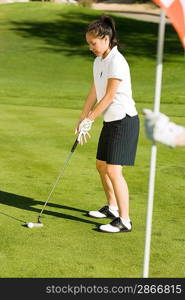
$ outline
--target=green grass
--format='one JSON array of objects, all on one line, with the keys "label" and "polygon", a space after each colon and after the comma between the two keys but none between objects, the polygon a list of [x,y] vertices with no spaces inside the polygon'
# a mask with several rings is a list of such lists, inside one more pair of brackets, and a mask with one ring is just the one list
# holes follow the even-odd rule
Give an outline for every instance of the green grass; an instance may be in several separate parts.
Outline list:
[{"label": "green grass", "polygon": [[[102,118],[97,119],[93,126],[91,139],[85,147],[78,146],[70,161],[63,178],[57,187],[50,202],[47,206],[42,218],[44,228],[29,230],[21,225],[25,222],[35,221],[68,154],[75,138],[73,130],[77,121],[92,78],[92,65],[93,59],[85,43],[83,34],[87,24],[99,16],[100,12],[78,7],[48,3],[17,3],[0,6],[0,107],[1,111],[0,126],[1,135],[0,160],[1,171],[0,214],[0,277],[135,277],[142,277],[149,168],[150,164],[150,142],[146,139],[143,127],[142,108],[153,108],[155,80],[157,25],[115,16],[122,50],[130,65],[133,85],[133,92],[140,115],[141,123],[140,137],[135,167],[126,167],[124,173],[130,189],[130,212],[134,227],[133,232],[128,234],[107,235],[94,230],[98,224],[106,223],[106,220],[95,220],[86,216],[86,211],[100,207],[106,202],[95,167],[95,158],[98,136],[101,128]],[[153,231],[151,249],[150,277],[185,277],[184,253],[185,247],[184,220],[184,207],[185,171],[184,160],[185,148],[171,149],[159,144],[158,149],[155,198],[153,217]],[[171,26],[167,26],[164,57],[163,87],[161,101],[161,111],[169,115],[173,121],[185,126],[184,64],[185,60],[179,39]]]}]

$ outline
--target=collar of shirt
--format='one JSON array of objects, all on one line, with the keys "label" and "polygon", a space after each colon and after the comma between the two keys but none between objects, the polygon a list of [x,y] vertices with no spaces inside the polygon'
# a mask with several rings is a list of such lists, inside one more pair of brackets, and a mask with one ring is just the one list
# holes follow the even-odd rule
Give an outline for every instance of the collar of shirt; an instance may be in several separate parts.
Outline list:
[{"label": "collar of shirt", "polygon": [[117,46],[114,46],[105,58],[102,58],[101,56],[101,61],[107,61],[108,60],[117,53],[118,49],[117,51]]}]

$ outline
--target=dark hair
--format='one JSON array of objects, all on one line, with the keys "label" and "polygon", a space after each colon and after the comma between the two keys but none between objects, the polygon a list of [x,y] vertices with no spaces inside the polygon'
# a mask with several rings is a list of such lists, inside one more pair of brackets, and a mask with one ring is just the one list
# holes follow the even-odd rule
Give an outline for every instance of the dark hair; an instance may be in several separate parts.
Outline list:
[{"label": "dark hair", "polygon": [[85,34],[90,33],[94,34],[95,37],[99,37],[103,39],[106,35],[108,35],[110,39],[110,46],[111,50],[115,45],[119,46],[117,39],[116,29],[115,28],[115,24],[114,20],[110,17],[106,15],[103,15],[99,18],[101,19],[96,20],[89,24],[87,28]]}]

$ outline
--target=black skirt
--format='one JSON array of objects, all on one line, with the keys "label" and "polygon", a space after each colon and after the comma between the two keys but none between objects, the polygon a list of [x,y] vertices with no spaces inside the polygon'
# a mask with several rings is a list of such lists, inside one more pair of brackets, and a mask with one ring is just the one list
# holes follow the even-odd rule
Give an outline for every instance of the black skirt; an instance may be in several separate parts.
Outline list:
[{"label": "black skirt", "polygon": [[138,115],[131,117],[126,114],[126,117],[120,120],[113,121],[109,122],[103,122],[103,127],[100,136],[98,145],[97,154],[96,158],[99,160],[104,161],[108,164],[121,165],[134,165],[137,147],[139,134],[139,119]]}]

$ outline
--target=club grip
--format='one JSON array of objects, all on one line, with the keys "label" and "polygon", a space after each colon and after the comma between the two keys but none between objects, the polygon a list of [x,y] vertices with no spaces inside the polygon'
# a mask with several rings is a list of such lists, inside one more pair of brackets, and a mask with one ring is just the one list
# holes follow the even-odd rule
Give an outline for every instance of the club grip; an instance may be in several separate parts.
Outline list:
[{"label": "club grip", "polygon": [[79,142],[78,143],[78,138],[77,138],[71,149],[72,154],[75,150]]}]

